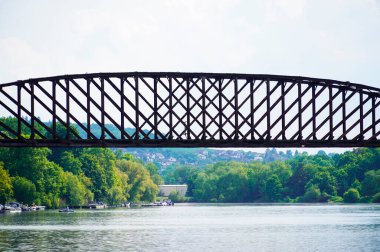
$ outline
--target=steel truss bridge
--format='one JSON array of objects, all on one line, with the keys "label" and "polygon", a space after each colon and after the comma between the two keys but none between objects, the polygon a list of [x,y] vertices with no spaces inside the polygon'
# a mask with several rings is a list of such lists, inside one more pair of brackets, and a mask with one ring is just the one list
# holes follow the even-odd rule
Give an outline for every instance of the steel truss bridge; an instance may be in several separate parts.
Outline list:
[{"label": "steel truss bridge", "polygon": [[[252,74],[153,72],[127,72],[125,73],[102,73],[67,75],[32,79],[0,84],[0,146],[15,147],[69,146],[76,147],[251,147],[380,147],[380,89],[363,85],[332,80],[302,77]],[[6,123],[8,118],[13,118],[14,124]]]}]

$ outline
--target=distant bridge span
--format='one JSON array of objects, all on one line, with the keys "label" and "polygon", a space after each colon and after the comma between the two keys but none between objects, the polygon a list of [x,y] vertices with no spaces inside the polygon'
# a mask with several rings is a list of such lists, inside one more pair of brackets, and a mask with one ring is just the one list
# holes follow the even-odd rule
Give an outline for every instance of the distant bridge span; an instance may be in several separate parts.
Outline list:
[{"label": "distant bridge span", "polygon": [[[380,147],[380,89],[363,85],[325,79],[290,76],[247,74],[156,72],[127,72],[125,73],[102,73],[67,75],[32,79],[0,84],[0,146],[30,147],[57,146],[88,147],[340,147]],[[13,123],[9,123],[9,118],[14,118]]]}]

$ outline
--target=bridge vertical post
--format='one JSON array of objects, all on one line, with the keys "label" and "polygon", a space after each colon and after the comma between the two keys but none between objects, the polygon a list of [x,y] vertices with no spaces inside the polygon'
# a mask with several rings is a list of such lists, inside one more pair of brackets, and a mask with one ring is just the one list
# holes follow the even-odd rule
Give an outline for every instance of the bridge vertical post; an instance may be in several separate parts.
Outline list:
[{"label": "bridge vertical post", "polygon": [[158,94],[157,93],[157,77],[154,77],[154,94],[154,112],[154,124],[155,128],[154,133],[154,139],[157,140],[158,138],[158,119],[157,98]]},{"label": "bridge vertical post", "polygon": [[254,134],[254,82],[255,81],[251,80],[250,85],[250,105],[251,121],[251,140],[253,140],[255,139]]},{"label": "bridge vertical post", "polygon": [[223,81],[220,77],[219,81],[218,96],[218,100],[219,104],[218,104],[219,122],[219,140],[223,140],[222,125],[223,119],[222,102],[222,87]]},{"label": "bridge vertical post", "polygon": [[360,140],[363,140],[364,138],[364,108],[363,97],[363,93],[361,89],[360,92],[360,121]]},{"label": "bridge vertical post", "polygon": [[238,82],[236,76],[234,79],[234,83],[235,101],[234,107],[235,131],[235,140],[238,140],[239,136],[239,132],[238,117],[238,106],[239,108],[238,99]]},{"label": "bridge vertical post", "polygon": [[66,88],[66,139],[69,143],[70,139],[70,106],[70,101],[69,97],[70,87],[69,82],[66,78],[65,80]]},{"label": "bridge vertical post", "polygon": [[102,142],[104,142],[105,136],[105,99],[104,82],[104,78],[101,77],[100,79],[101,85],[101,118],[101,122],[102,126],[101,127],[101,138]]},{"label": "bridge vertical post", "polygon": [[34,95],[35,97],[34,90],[34,83],[28,83],[30,84],[31,94],[31,137],[30,137],[33,141],[35,138],[35,119],[34,102]]},{"label": "bridge vertical post", "polygon": [[312,112],[313,124],[312,123],[313,130],[313,140],[315,140],[317,139],[316,134],[316,115],[315,117],[316,111],[316,86],[313,82],[312,87]]},{"label": "bridge vertical post", "polygon": [[299,131],[298,140],[301,141],[302,141],[302,89],[301,82],[298,82],[298,99],[299,97],[298,104],[298,117]]},{"label": "bridge vertical post", "polygon": [[52,103],[53,121],[53,139],[58,139],[57,132],[57,121],[56,108],[57,104],[56,99],[56,82],[54,81],[52,81]]},{"label": "bridge vertical post", "polygon": [[126,139],[125,138],[125,134],[124,133],[125,129],[124,120],[124,101],[123,97],[124,93],[124,82],[123,77],[120,77],[120,108],[121,118],[120,125],[122,130],[120,135],[122,140]]},{"label": "bridge vertical post", "polygon": [[333,132],[333,92],[331,83],[329,83],[329,113],[330,117],[329,124],[330,130],[329,128],[330,136],[330,140],[332,141],[334,137]]},{"label": "bridge vertical post", "polygon": [[87,92],[86,96],[87,100],[87,137],[88,141],[90,139],[91,125],[91,121],[90,117],[91,111],[91,105],[90,101],[91,95],[91,81],[88,77],[86,80],[87,82]]},{"label": "bridge vertical post", "polygon": [[173,99],[173,90],[172,81],[172,77],[170,77],[168,78],[169,84],[169,95],[168,93],[169,99],[169,139],[172,140],[173,138],[173,103],[172,105]]},{"label": "bridge vertical post", "polygon": [[190,77],[188,77],[186,81],[186,96],[187,98],[186,103],[187,101],[186,112],[187,119],[186,124],[186,132],[187,140],[188,140],[192,139],[190,137],[190,95],[189,97],[190,89]]},{"label": "bridge vertical post", "polygon": [[135,108],[136,106],[135,112],[135,116],[136,122],[135,120],[136,125],[135,138],[135,140],[139,140],[140,136],[140,132],[139,117],[139,84],[138,77],[136,76],[134,77],[135,83]]},{"label": "bridge vertical post", "polygon": [[376,134],[376,98],[374,97],[372,97],[372,110],[373,108],[372,113],[372,135],[375,136]]},{"label": "bridge vertical post", "polygon": [[343,90],[342,95],[342,115],[343,129],[344,141],[346,138],[346,90]]},{"label": "bridge vertical post", "polygon": [[203,76],[201,80],[202,86],[202,140],[205,140],[206,138],[206,106],[205,101],[206,103],[206,94],[205,79]]},{"label": "bridge vertical post", "polygon": [[271,132],[270,125],[271,127],[270,112],[270,82],[267,78],[266,83],[266,87],[267,103],[267,140],[269,141],[271,138]]},{"label": "bridge vertical post", "polygon": [[[286,112],[285,114],[285,82],[282,82],[281,89],[281,100],[282,116],[282,121],[281,119],[282,125],[282,129],[285,129],[286,125],[285,116]],[[282,130],[282,139],[285,140],[286,138],[285,130]]]},{"label": "bridge vertical post", "polygon": [[20,139],[21,139],[22,130],[21,127],[21,96],[21,85],[18,85],[17,88],[17,114],[18,118],[17,131],[17,138]]}]

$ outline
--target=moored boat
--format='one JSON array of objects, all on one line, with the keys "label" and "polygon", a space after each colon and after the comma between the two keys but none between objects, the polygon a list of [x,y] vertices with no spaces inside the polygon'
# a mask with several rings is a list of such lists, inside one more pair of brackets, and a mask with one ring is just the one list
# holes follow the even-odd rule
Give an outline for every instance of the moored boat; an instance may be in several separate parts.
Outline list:
[{"label": "moored boat", "polygon": [[21,213],[22,212],[22,208],[20,207],[10,207],[10,208],[9,212],[12,213]]},{"label": "moored boat", "polygon": [[22,211],[22,205],[20,203],[16,202],[10,202],[9,205],[9,212],[12,213],[17,213]]},{"label": "moored boat", "polygon": [[45,210],[46,207],[44,206],[36,206],[36,210]]},{"label": "moored boat", "polygon": [[69,208],[68,206],[65,208],[59,209],[59,212],[69,213],[74,212],[74,210]]}]

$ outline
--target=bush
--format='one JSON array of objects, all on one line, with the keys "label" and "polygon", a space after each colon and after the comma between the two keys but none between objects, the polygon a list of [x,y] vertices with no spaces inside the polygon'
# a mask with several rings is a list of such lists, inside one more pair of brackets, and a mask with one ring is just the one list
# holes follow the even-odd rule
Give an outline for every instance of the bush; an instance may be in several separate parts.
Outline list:
[{"label": "bush", "polygon": [[380,192],[376,193],[372,198],[372,202],[375,203],[380,203]]},{"label": "bush", "polygon": [[302,198],[302,202],[312,203],[315,202],[319,202],[321,197],[321,193],[319,188],[316,186],[311,186],[306,192]]},{"label": "bush", "polygon": [[343,198],[339,196],[334,196],[330,198],[329,201],[335,203],[339,203],[343,202]]},{"label": "bush", "polygon": [[172,202],[177,203],[185,202],[186,200],[186,198],[179,193],[180,192],[176,190],[171,192],[170,193],[168,197]]},{"label": "bush", "polygon": [[14,196],[16,199],[18,201],[25,204],[30,204],[35,203],[36,197],[37,199],[36,187],[31,181],[23,177],[17,177],[19,176],[12,178],[12,183],[14,191]]},{"label": "bush", "polygon": [[362,197],[360,198],[359,203],[371,203],[372,201],[372,197],[368,196],[364,197]]},{"label": "bush", "polygon": [[359,201],[360,197],[360,195],[357,189],[351,188],[349,189],[345,192],[343,196],[344,200],[344,202],[349,203],[355,203]]}]

